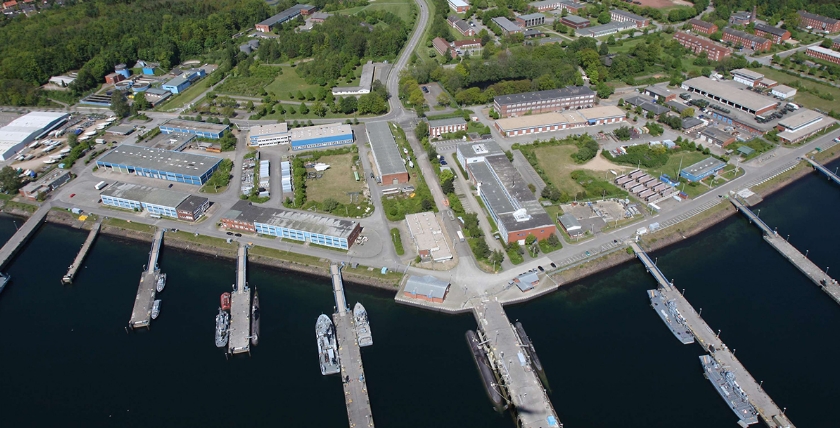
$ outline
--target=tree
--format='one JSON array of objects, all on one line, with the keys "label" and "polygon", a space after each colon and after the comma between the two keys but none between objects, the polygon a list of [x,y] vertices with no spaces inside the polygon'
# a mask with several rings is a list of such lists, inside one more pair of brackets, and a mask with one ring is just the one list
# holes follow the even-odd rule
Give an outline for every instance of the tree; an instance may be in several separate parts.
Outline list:
[{"label": "tree", "polygon": [[471,242],[471,246],[477,258],[487,258],[491,252],[486,242],[482,239],[477,239],[473,242],[475,243]]},{"label": "tree", "polygon": [[610,12],[605,10],[606,11],[599,13],[597,19],[600,24],[606,24],[610,22],[611,21],[611,17]]},{"label": "tree", "polygon": [[326,107],[323,103],[322,101],[316,101],[313,107],[313,112],[316,116],[323,117],[325,116],[327,112],[327,108]]},{"label": "tree", "polygon": [[453,173],[449,170],[442,171],[440,176],[441,184],[441,188],[444,194],[454,193],[454,177]]},{"label": "tree", "polygon": [[67,140],[68,144],[68,145],[71,149],[76,147],[78,144],[78,138],[76,134],[71,132],[68,136]]},{"label": "tree", "polygon": [[246,105],[246,109],[251,112],[254,111],[255,107],[253,101],[248,101],[248,102]]},{"label": "tree", "polygon": [[423,199],[421,202],[421,207],[423,211],[427,211],[432,210],[433,206],[433,203],[428,199]]},{"label": "tree", "polygon": [[303,115],[305,115],[309,113],[309,109],[306,104],[302,102],[299,107],[298,111]]},{"label": "tree", "polygon": [[680,113],[680,117],[682,118],[693,117],[695,113],[695,109],[690,107],[685,109]]},{"label": "tree", "polygon": [[8,194],[14,194],[22,185],[22,181],[17,171],[9,166],[7,166],[0,169],[0,187],[2,187],[2,191]]},{"label": "tree", "polygon": [[607,41],[607,44],[611,46],[616,44],[616,40],[614,36],[612,35],[610,35]]},{"label": "tree", "polygon": [[825,38],[821,43],[821,47],[829,49],[831,48],[833,43],[831,39]]},{"label": "tree", "polygon": [[549,246],[553,248],[557,248],[561,244],[557,236],[555,236],[557,235],[552,233],[547,239],[546,241]]},{"label": "tree", "polygon": [[322,203],[322,208],[323,210],[328,212],[332,212],[339,207],[339,202],[333,198],[326,198]]},{"label": "tree", "polygon": [[126,117],[130,112],[130,108],[121,92],[117,90],[114,90],[111,97],[111,110],[119,117]]},{"label": "tree", "polygon": [[150,104],[147,100],[144,92],[137,92],[134,96],[134,101],[132,105],[132,110],[134,114],[136,114],[142,111],[148,110],[150,108]]},{"label": "tree", "polygon": [[599,55],[604,56],[608,55],[609,53],[609,49],[607,45],[607,43],[603,43],[603,41],[599,47]]},{"label": "tree", "polygon": [[444,93],[446,92],[441,92],[441,93],[437,98],[437,104],[441,106],[447,106],[451,103],[451,99],[448,94]]},{"label": "tree", "polygon": [[495,265],[500,266],[501,264],[504,260],[504,254],[505,253],[500,250],[493,250],[488,258],[489,261]]},{"label": "tree", "polygon": [[534,244],[537,240],[537,239],[534,235],[529,233],[527,237],[526,236],[525,244],[528,246],[530,246]]},{"label": "tree", "polygon": [[358,102],[357,98],[350,96],[351,97],[342,98],[340,102],[340,109],[342,113],[347,114],[353,113],[357,110],[357,106]]},{"label": "tree", "polygon": [[296,98],[299,100],[304,100],[306,97],[301,90],[298,90],[296,94]]},{"label": "tree", "polygon": [[414,132],[418,140],[421,140],[429,136],[429,131],[427,122],[423,121],[420,121],[415,128]]}]

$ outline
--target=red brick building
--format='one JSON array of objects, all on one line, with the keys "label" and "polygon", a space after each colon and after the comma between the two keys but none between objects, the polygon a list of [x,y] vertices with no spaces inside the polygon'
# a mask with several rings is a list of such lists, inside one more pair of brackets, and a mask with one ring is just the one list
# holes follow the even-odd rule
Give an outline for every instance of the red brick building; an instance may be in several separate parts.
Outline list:
[{"label": "red brick building", "polygon": [[694,32],[709,35],[719,30],[716,24],[704,21],[695,18],[688,21],[690,23]]},{"label": "red brick building", "polygon": [[574,15],[568,15],[560,19],[562,24],[575,29],[579,29],[589,27],[591,24],[589,19],[581,17]]},{"label": "red brick building", "polygon": [[754,26],[755,35],[766,38],[770,38],[774,44],[780,44],[787,40],[791,38],[791,33],[786,30],[781,28],[759,23]]},{"label": "red brick building", "polygon": [[446,40],[440,37],[438,37],[433,40],[433,45],[436,50],[441,56],[445,56],[448,50],[450,56],[454,59],[457,55],[455,51]]},{"label": "red brick building", "polygon": [[741,31],[730,28],[725,28],[723,31],[723,35],[722,40],[729,42],[736,46],[740,45],[745,48],[755,51],[765,51],[770,49],[773,44],[771,40]]},{"label": "red brick building", "polygon": [[840,32],[840,20],[830,18],[810,13],[803,10],[799,10],[798,13],[800,17],[800,27],[814,29],[818,31],[824,31],[830,33],[835,33]]},{"label": "red brick building", "polygon": [[209,207],[209,199],[207,198],[192,195],[188,197],[175,208],[179,219],[189,221],[195,221],[204,215],[204,214]]},{"label": "red brick building", "polygon": [[817,46],[809,47],[806,52],[806,55],[816,58],[824,60],[836,64],[840,64],[840,52],[835,51]]},{"label": "red brick building", "polygon": [[832,46],[831,48],[835,50],[840,50],[840,37],[839,37],[832,40]]},{"label": "red brick building", "polygon": [[115,84],[119,82],[124,80],[125,78],[122,74],[116,73],[111,73],[105,76],[105,82],[108,84]]},{"label": "red brick building", "polygon": [[706,51],[708,59],[715,61],[719,61],[732,55],[732,50],[726,47],[717,44],[707,39],[680,32],[676,32],[673,37],[676,40],[683,46],[696,54],[699,54]]}]

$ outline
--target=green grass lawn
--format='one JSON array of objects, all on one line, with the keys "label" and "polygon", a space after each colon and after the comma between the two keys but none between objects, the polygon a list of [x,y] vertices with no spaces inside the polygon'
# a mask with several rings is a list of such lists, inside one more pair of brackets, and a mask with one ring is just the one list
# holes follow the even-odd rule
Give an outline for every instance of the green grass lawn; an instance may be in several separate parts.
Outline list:
[{"label": "green grass lawn", "polygon": [[196,84],[190,87],[183,92],[177,95],[157,108],[155,110],[166,111],[181,108],[193,101],[201,94],[209,88],[209,80],[205,77]]},{"label": "green grass lawn", "polygon": [[[328,198],[332,198],[340,202],[345,203],[349,202],[348,192],[362,192],[364,181],[355,181],[352,169],[351,169],[354,153],[348,153],[339,155],[325,156],[321,157],[318,162],[329,164],[331,167],[323,172],[323,177],[319,179],[306,179],[306,190],[307,200],[322,202]],[[359,170],[360,175],[364,173]]]},{"label": "green grass lawn", "polygon": [[680,164],[683,169],[689,166],[707,158],[711,156],[695,151],[681,151],[670,155],[668,160],[664,166],[653,168],[646,168],[647,172],[653,177],[658,178],[663,173],[668,175],[673,179],[679,176]]},{"label": "green grass lawn", "polygon": [[538,160],[540,169],[542,169],[552,182],[560,191],[564,191],[570,194],[575,194],[585,189],[569,176],[574,169],[580,169],[580,165],[574,163],[570,155],[579,151],[576,145],[561,145],[559,146],[547,146],[536,148],[534,151]]},{"label": "green grass lawn", "polygon": [[295,94],[301,90],[304,94],[308,91],[317,92],[319,85],[309,85],[304,79],[299,76],[294,68],[289,66],[281,66],[282,70],[282,74],[276,77],[274,81],[265,86],[265,90],[269,93],[274,92],[277,97],[282,100],[288,100],[288,92]]},{"label": "green grass lawn", "polygon": [[837,103],[840,98],[840,89],[823,83],[817,83],[798,78],[777,70],[765,67],[760,68],[749,68],[765,75],[768,78],[789,86],[791,82],[798,81],[809,88],[815,88],[821,93],[829,93],[834,97],[835,101],[830,101],[820,98],[816,95],[799,89],[791,101],[808,108],[817,108],[824,111],[829,111],[836,108]]},{"label": "green grass lawn", "polygon": [[357,7],[336,11],[335,14],[348,15],[354,15],[363,10],[369,11],[380,10],[384,10],[393,13],[407,23],[412,23],[412,9],[415,3],[411,0],[372,0],[368,6]]}]

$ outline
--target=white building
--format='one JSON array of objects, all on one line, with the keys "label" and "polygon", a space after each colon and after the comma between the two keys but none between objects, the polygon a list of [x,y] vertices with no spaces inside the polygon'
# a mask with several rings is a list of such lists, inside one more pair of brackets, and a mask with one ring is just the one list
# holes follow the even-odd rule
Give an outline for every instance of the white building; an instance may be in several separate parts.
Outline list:
[{"label": "white building", "polygon": [[750,87],[755,87],[759,81],[761,81],[764,77],[764,75],[760,73],[745,69],[735,69],[730,72],[732,75],[734,81],[741,83]]},{"label": "white building", "polygon": [[787,99],[792,97],[797,94],[797,89],[784,85],[777,85],[771,89],[771,94],[776,97],[783,99]]},{"label": "white building", "polygon": [[0,160],[6,160],[12,157],[16,153],[34,140],[41,138],[60,125],[67,121],[69,114],[65,113],[49,112],[31,112],[14,120],[4,127],[0,128]]},{"label": "white building", "polygon": [[273,146],[281,144],[289,144],[291,141],[291,134],[289,133],[287,123],[284,123],[256,126],[251,127],[249,131],[249,146]]}]

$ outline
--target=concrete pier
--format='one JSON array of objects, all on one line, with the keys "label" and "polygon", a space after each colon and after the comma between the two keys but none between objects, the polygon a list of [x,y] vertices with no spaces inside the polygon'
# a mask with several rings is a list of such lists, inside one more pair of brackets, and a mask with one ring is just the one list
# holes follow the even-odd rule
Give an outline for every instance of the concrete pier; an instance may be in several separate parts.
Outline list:
[{"label": "concrete pier", "polygon": [[150,255],[146,269],[141,275],[141,279],[136,296],[129,325],[132,329],[142,327],[149,327],[151,320],[151,313],[156,293],[156,286],[158,275],[160,274],[157,263],[164,234],[165,229],[157,229],[151,249]]},{"label": "concrete pier", "polygon": [[46,203],[36,210],[29,219],[20,226],[17,231],[0,249],[0,269],[5,268],[7,264],[17,252],[28,240],[40,226],[53,205]]},{"label": "concrete pier", "polygon": [[803,159],[809,163],[818,171],[822,173],[827,176],[827,178],[831,180],[836,184],[840,185],[840,177],[826,168],[824,166],[809,158],[806,157],[801,159]]},{"label": "concrete pier", "polygon": [[755,224],[762,230],[764,240],[766,241],[827,294],[837,303],[840,304],[840,286],[835,279],[831,278],[828,274],[813,263],[786,240],[780,236],[775,230],[771,230],[769,226],[747,207],[735,198],[730,198],[730,200],[736,208],[747,216],[751,223]]},{"label": "concrete pier", "polygon": [[478,323],[480,336],[493,366],[499,376],[503,393],[513,405],[517,420],[517,427],[525,428],[562,427],[538,375],[527,360],[521,343],[501,304],[495,300],[485,299],[473,310]]},{"label": "concrete pier", "polygon": [[245,353],[250,351],[250,305],[251,307],[250,291],[246,279],[247,251],[247,246],[240,246],[238,251],[237,266],[237,277],[234,291],[231,295],[231,307],[230,312],[231,316],[228,347],[228,352],[232,354]]},{"label": "concrete pier", "polygon": [[[763,420],[768,427],[777,427],[796,428],[747,370],[696,311],[678,290],[669,283],[661,281],[657,276],[653,275],[660,287],[660,291],[666,300],[672,300],[676,302],[678,310],[685,319],[685,324],[696,338],[696,342],[716,360],[721,366],[735,374],[736,380],[747,395],[749,400],[759,413],[759,417]],[[630,243],[631,247],[650,273],[657,270],[645,252],[635,243]]]},{"label": "concrete pier", "polygon": [[71,284],[78,270],[81,266],[83,261],[90,249],[101,227],[101,221],[97,221],[93,226],[87,238],[73,262],[70,266],[66,275],[62,279],[62,284]]},{"label": "concrete pier", "polygon": [[341,364],[341,374],[349,424],[350,428],[359,427],[373,427],[374,425],[364,373],[364,369],[355,329],[353,314],[346,310],[346,303],[340,269],[339,265],[333,263],[330,267],[337,310],[332,319],[336,328],[336,337],[338,345]]}]

